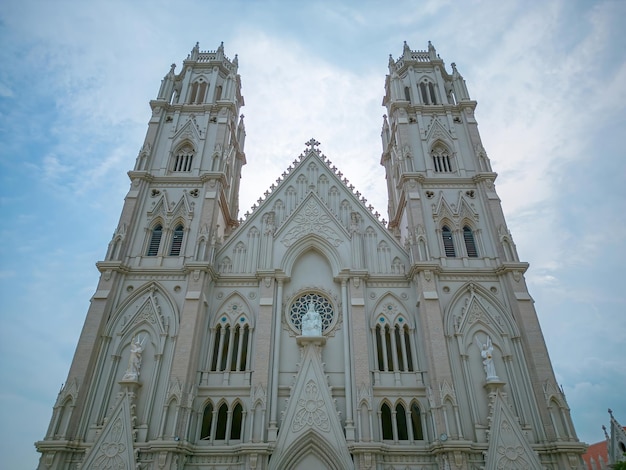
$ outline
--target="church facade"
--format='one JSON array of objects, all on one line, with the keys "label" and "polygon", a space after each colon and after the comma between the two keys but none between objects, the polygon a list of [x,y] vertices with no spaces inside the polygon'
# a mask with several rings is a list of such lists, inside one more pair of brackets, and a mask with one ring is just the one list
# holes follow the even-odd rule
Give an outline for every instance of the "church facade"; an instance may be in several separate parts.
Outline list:
[{"label": "church facade", "polygon": [[177,74],[173,64],[154,99],[147,134],[130,176],[130,188],[105,260],[97,263],[101,276],[90,306],[66,383],[59,393],[47,433],[36,445],[41,455],[39,469],[177,469],[182,470],[399,469],[581,469],[584,446],[577,439],[566,401],[556,381],[524,275],[528,265],[519,259],[494,186],[496,177],[480,139],[474,114],[476,105],[454,63],[449,72],[431,44],[415,52],[405,43],[401,57],[390,60],[385,86],[381,165],[385,166],[389,221],[385,223],[312,140],[244,218],[239,220],[238,197],[245,142],[238,58],[228,59],[221,44],[216,51],[201,51],[196,44]]}]

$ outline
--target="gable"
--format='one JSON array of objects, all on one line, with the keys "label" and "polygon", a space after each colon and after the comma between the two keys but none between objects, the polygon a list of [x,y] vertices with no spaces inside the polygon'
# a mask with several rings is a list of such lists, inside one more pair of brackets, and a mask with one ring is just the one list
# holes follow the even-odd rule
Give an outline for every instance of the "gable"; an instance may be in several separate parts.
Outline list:
[{"label": "gable", "polygon": [[241,273],[255,274],[257,270],[280,269],[287,272],[290,258],[298,258],[291,252],[302,252],[313,247],[326,255],[336,275],[342,269],[366,269],[374,273],[404,275],[405,267],[409,264],[407,253],[386,229],[371,206],[366,207],[366,200],[331,162],[316,148],[317,142],[310,141],[306,152],[300,156],[265,194],[265,199],[260,198],[252,211],[222,246],[217,254],[217,265],[221,266],[228,257],[232,274]]}]

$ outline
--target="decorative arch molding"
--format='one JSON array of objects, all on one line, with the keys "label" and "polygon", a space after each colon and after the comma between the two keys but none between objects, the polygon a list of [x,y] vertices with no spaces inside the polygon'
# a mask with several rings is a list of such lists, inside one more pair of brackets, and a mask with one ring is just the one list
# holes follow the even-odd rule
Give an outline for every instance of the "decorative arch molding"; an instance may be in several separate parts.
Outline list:
[{"label": "decorative arch molding", "polygon": [[[500,336],[505,334],[511,337],[518,337],[520,333],[519,328],[503,304],[481,285],[470,282],[460,288],[451,299],[450,304],[445,315],[446,335],[450,337],[456,334],[464,334],[477,322]],[[459,308],[462,302],[463,306]]]},{"label": "decorative arch molding", "polygon": [[413,316],[408,314],[409,310],[403,302],[392,292],[388,292],[383,294],[375,305],[373,309],[374,314],[370,318],[370,327],[375,328],[378,324],[378,319],[384,317],[387,324],[393,325],[400,318],[404,319],[401,323],[407,324],[411,329],[415,328]]},{"label": "decorative arch molding", "polygon": [[242,315],[247,319],[246,323],[252,328],[254,328],[255,321],[254,310],[247,300],[246,297],[236,290],[230,294],[210,315],[210,325],[214,326],[222,316],[226,316],[228,321],[231,325],[235,325],[240,320]]},{"label": "decorative arch molding", "polygon": [[325,468],[329,470],[348,470],[354,467],[352,462],[345,459],[320,435],[316,431],[310,430],[302,435],[287,448],[282,453],[278,459],[271,459],[269,467],[270,470],[295,470],[301,468],[315,468],[310,466],[314,464],[321,464],[325,466],[316,468]]},{"label": "decorative arch molding", "polygon": [[172,149],[178,149],[186,142],[192,146],[195,151],[199,147],[195,144],[202,139],[202,132],[194,114],[191,114],[186,122],[180,128],[176,133],[172,140]]},{"label": "decorative arch molding", "polygon": [[[170,296],[167,290],[156,281],[152,281],[139,288],[139,289],[120,304],[108,325],[107,330],[107,335],[113,335],[121,321],[121,329],[118,334],[126,334],[132,327],[144,322],[151,323],[159,334],[169,334],[173,336],[177,334],[180,318],[180,314],[175,302]],[[133,305],[137,305],[137,308],[134,312],[130,311]],[[163,305],[158,301],[159,297],[165,301]],[[141,297],[145,298],[140,302]]]},{"label": "decorative arch molding", "polygon": [[451,229],[458,229],[462,227],[464,223],[470,222],[472,229],[478,229],[479,214],[468,200],[464,194],[460,191],[457,203],[449,203],[442,192],[440,192],[438,202],[432,206],[433,210],[433,220],[440,225],[444,225],[445,223],[449,223]]},{"label": "decorative arch molding", "polygon": [[325,239],[315,234],[311,233],[301,238],[289,247],[283,258],[281,268],[290,278],[298,259],[308,251],[313,250],[323,257],[330,265],[333,276],[338,276],[343,267],[341,259],[336,247]]}]

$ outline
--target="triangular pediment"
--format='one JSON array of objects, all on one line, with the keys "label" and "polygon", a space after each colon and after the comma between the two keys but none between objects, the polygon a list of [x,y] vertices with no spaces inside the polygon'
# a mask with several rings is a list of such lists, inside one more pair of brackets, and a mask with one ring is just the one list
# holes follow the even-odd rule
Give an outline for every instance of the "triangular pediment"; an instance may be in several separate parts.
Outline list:
[{"label": "triangular pediment", "polygon": [[130,410],[130,398],[126,392],[121,397],[97,439],[80,468],[86,470],[102,470],[116,468],[133,469],[136,465],[133,444],[133,435],[132,422]]},{"label": "triangular pediment", "polygon": [[[178,147],[182,143],[186,141],[195,143],[199,141],[202,136],[202,132],[197,122],[195,115],[191,114],[188,119],[180,128],[176,133],[173,140],[174,142],[174,147]],[[192,150],[196,150],[196,146],[192,144]]]},{"label": "triangular pediment", "polygon": [[327,208],[323,204],[317,195],[310,193],[303,202],[289,219],[288,223],[284,224],[276,234],[277,238],[286,246],[289,247],[301,238],[307,235],[314,234],[322,238],[332,245],[336,247],[350,237],[345,228],[341,226]]},{"label": "triangular pediment", "polygon": [[426,133],[428,142],[433,142],[438,140],[443,142],[450,143],[453,141],[453,137],[447,128],[442,123],[439,117],[435,115],[431,120],[432,121],[428,124],[428,128]]},{"label": "triangular pediment", "polygon": [[525,437],[517,419],[507,405],[500,392],[495,392],[492,396],[492,408],[490,420],[489,445],[486,456],[485,470],[515,469],[543,469],[537,454],[532,448]]},{"label": "triangular pediment", "polygon": [[321,355],[324,342],[322,338],[308,337],[298,337],[301,348],[301,362],[281,424],[275,451],[270,462],[270,470],[298,468],[298,462],[323,462],[326,469],[353,469],[352,459],[348,451],[342,426],[321,360]]},{"label": "triangular pediment", "polygon": [[[279,262],[288,250],[306,237],[314,238],[322,242],[323,250],[329,247],[337,251],[335,255],[340,268],[367,269],[374,273],[393,274],[403,274],[408,261],[406,250],[395,240],[370,206],[366,207],[366,200],[331,162],[316,147],[316,141],[309,141],[307,150],[296,159],[282,175],[257,202],[237,229],[228,238],[217,253],[217,263],[220,267],[228,257],[232,264],[232,273],[255,273],[257,269],[280,269]],[[351,244],[362,242],[366,237],[370,246],[357,248],[360,253],[367,249],[371,259],[367,260],[364,255],[354,257],[351,253]]]}]

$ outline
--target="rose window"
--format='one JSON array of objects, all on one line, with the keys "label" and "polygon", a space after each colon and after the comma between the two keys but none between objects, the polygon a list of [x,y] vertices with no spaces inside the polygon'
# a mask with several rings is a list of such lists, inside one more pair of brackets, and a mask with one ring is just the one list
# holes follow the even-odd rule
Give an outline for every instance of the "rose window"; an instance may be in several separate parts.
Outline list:
[{"label": "rose window", "polygon": [[289,320],[293,328],[300,334],[302,327],[302,318],[308,310],[308,305],[312,302],[315,307],[316,312],[320,315],[322,324],[322,332],[328,331],[334,322],[334,317],[335,317],[332,305],[328,299],[321,295],[316,293],[307,293],[297,298],[292,304],[289,311]]}]

